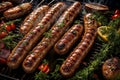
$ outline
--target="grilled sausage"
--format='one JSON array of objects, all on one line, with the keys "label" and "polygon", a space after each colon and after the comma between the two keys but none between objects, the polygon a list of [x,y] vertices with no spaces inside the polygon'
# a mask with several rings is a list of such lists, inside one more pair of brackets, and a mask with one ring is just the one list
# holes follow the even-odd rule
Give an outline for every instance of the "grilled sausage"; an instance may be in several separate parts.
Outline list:
[{"label": "grilled sausage", "polygon": [[67,53],[78,39],[79,39],[81,35],[83,30],[83,26],[79,24],[75,24],[77,25],[73,25],[63,36],[59,41],[55,44],[54,49],[58,54],[62,55]]},{"label": "grilled sausage", "polygon": [[29,13],[32,8],[32,7],[31,3],[23,3],[19,5],[9,9],[4,12],[3,14],[6,19],[13,19],[18,18],[28,13]]},{"label": "grilled sausage", "polygon": [[92,14],[88,14],[84,17],[85,27],[85,32],[83,37],[81,41],[74,49],[63,63],[61,67],[60,66],[60,71],[63,76],[66,77],[71,77],[74,73],[75,71],[79,66],[82,60],[85,58],[93,44],[97,33],[96,30],[97,32],[97,22],[95,20],[91,19]]},{"label": "grilled sausage", "polygon": [[81,7],[81,4],[78,2],[76,2],[68,8],[58,20],[52,28],[48,31],[44,37],[34,49],[33,49],[31,54],[27,56],[23,63],[23,70],[24,68],[25,72],[30,73],[34,71],[38,66],[39,64],[46,55],[48,52],[54,45],[57,41],[65,32],[68,27],[72,22],[77,15],[80,11]]},{"label": "grilled sausage", "polygon": [[34,47],[38,40],[39,41],[42,37],[43,33],[50,28],[50,27],[55,21],[59,16],[58,14],[62,13],[66,8],[65,9],[66,5],[67,4],[60,2],[54,5],[49,10],[43,18],[38,24],[37,27],[32,28],[23,38],[17,45],[13,50],[9,57],[8,56],[8,60],[7,64],[10,68],[14,69],[17,68],[24,59],[29,51]]},{"label": "grilled sausage", "polygon": [[108,11],[109,10],[108,6],[97,3],[85,3],[85,7],[87,10],[88,11],[93,11],[91,12],[95,11],[99,11],[103,12],[104,11]]},{"label": "grilled sausage", "polygon": [[31,28],[35,26],[36,26],[37,22],[42,19],[47,11],[48,11],[49,7],[48,5],[44,5],[40,7],[39,7],[32,12],[32,13],[27,16],[20,27],[20,32],[24,34],[28,33]]},{"label": "grilled sausage", "polygon": [[102,67],[102,72],[104,77],[108,80],[119,80],[120,78],[120,59],[117,57],[113,57],[115,58],[111,58],[105,61]]},{"label": "grilled sausage", "polygon": [[11,2],[3,2],[1,3],[0,4],[0,12],[2,12],[14,6],[13,5]]}]

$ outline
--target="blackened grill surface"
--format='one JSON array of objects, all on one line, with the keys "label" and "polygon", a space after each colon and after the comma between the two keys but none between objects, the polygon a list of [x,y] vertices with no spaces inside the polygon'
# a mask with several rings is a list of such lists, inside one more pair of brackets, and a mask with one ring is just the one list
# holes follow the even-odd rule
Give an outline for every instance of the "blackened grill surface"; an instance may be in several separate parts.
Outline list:
[{"label": "blackened grill surface", "polygon": [[[0,64],[0,80],[34,80],[34,77],[35,73],[29,74],[25,73],[22,68],[22,67],[21,65],[18,69],[14,70],[9,69],[6,64]],[[103,2],[100,3],[107,5],[109,5],[107,6],[111,8],[109,9],[120,9],[119,3],[120,5],[120,0],[115,0],[117,1],[111,0],[101,0]],[[69,4],[72,2],[76,1],[80,1],[83,5],[84,2],[99,2],[100,0],[59,0],[55,0],[54,4],[55,2],[64,1]],[[101,43],[96,40],[93,46],[95,47],[91,49],[90,53],[99,52],[101,45]],[[33,6],[33,10],[36,6],[36,4],[37,4],[42,0],[33,0],[33,3],[32,3],[34,7]],[[77,19],[82,20],[82,16],[83,16],[81,13]],[[45,0],[44,4],[46,4],[50,2],[50,0]],[[30,2],[30,0],[25,0],[22,2]],[[15,33],[19,33],[19,31],[17,28]],[[104,79],[100,77],[103,77],[101,75],[99,76],[101,80],[102,80]],[[92,55],[89,55],[91,60],[92,60]],[[85,59],[85,62],[88,62],[88,59]],[[101,74],[102,73],[98,71],[99,73],[97,74]],[[18,23],[18,27],[20,24],[21,23]],[[83,64],[83,69],[85,67]],[[82,22],[81,22],[82,24],[84,23]],[[21,3],[20,1],[19,4]],[[19,40],[21,39],[16,39]],[[89,76],[88,77],[89,79]]]}]

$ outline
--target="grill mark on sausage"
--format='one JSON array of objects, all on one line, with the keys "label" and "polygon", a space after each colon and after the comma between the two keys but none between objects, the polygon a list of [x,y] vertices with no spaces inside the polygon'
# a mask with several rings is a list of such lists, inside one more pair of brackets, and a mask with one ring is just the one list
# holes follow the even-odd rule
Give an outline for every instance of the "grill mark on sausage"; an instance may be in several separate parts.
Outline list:
[{"label": "grill mark on sausage", "polygon": [[[7,64],[10,68],[14,69],[18,68],[18,67],[20,64],[24,59],[29,52],[35,45],[39,39],[41,39],[43,34],[46,30],[50,28],[50,27],[59,16],[58,14],[61,12],[63,12],[66,8],[66,7],[65,3],[59,2],[60,3],[56,3],[55,6],[50,8],[48,12],[38,24],[37,27],[40,27],[36,29],[36,27],[35,27],[29,31],[17,45],[13,50],[11,54],[9,55]],[[14,56],[15,52],[19,49],[17,48],[22,48],[22,51],[19,53],[21,54],[16,60],[16,62],[12,61],[11,59],[12,57],[15,58]],[[47,24],[43,24],[43,20],[44,22],[47,16],[48,17],[47,15],[52,11],[56,11],[55,14],[54,12],[52,16],[51,14],[51,18],[50,21],[46,21]],[[28,42],[26,45],[26,40]],[[38,31],[39,28],[41,31]]]},{"label": "grill mark on sausage", "polygon": [[[75,8],[71,8],[71,5],[70,8],[66,10],[63,14],[53,26],[48,32],[51,32],[49,33],[51,36],[49,38],[45,36],[44,36],[37,46],[32,50],[33,54],[35,54],[33,53],[40,55],[36,57],[37,60],[33,63],[34,64],[28,67],[28,66],[24,64],[27,64],[27,58],[28,58],[27,56],[23,63],[23,67],[25,71],[29,73],[34,71],[42,60],[47,54],[48,52],[56,42],[65,32],[66,28],[68,28],[68,27],[72,22],[79,12],[81,8],[81,6],[79,2],[77,2],[72,5],[72,6],[77,7],[75,6],[79,5],[79,8],[78,6],[76,12],[73,13],[75,14],[71,17],[67,16],[71,13],[68,12],[72,9],[73,9]],[[44,49],[42,52],[39,48],[39,52],[37,53],[34,52],[38,49],[35,49],[40,46],[44,46],[43,43],[45,43],[46,44]],[[64,24],[63,26],[63,21],[67,19],[69,19],[69,21],[67,25],[64,21],[65,26]],[[57,28],[54,27],[59,27]],[[62,23],[62,27],[61,25]],[[46,40],[47,39],[49,40]]]},{"label": "grill mark on sausage", "polygon": [[97,22],[94,21],[96,20],[90,20],[90,18],[89,17],[93,15],[89,13],[90,14],[85,15],[84,19],[85,25],[84,23],[85,27],[85,32],[83,37],[81,41],[70,54],[67,58],[63,63],[61,67],[60,66],[60,71],[63,76],[68,77],[72,76],[76,70],[79,66],[82,60],[85,58],[89,51],[92,46],[92,45],[94,42],[95,38],[97,34]]}]

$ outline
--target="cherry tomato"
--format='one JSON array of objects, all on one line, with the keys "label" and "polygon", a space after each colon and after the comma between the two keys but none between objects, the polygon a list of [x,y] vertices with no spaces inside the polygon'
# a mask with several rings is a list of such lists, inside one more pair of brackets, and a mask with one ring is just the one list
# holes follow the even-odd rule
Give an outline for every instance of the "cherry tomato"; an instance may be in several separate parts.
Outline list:
[{"label": "cherry tomato", "polygon": [[115,9],[115,14],[120,14],[120,10],[118,8],[116,11]]},{"label": "cherry tomato", "polygon": [[44,64],[44,67],[42,71],[45,72],[46,72],[49,66],[48,65],[47,63],[45,66]]},{"label": "cherry tomato", "polygon": [[7,32],[1,32],[0,35],[0,39],[1,39],[8,35]]},{"label": "cherry tomato", "polygon": [[48,64],[41,64],[38,68],[38,70],[42,71],[44,73],[48,74],[50,70],[50,69]]},{"label": "cherry tomato", "polygon": [[41,64],[38,68],[38,70],[42,70],[44,68],[44,64]]},{"label": "cherry tomato", "polygon": [[10,25],[6,25],[6,29],[9,33],[12,29]]},{"label": "cherry tomato", "polygon": [[116,19],[116,18],[120,17],[120,14],[116,14],[112,16],[112,19]]},{"label": "cherry tomato", "polygon": [[14,30],[15,30],[16,27],[14,23],[11,23],[11,29]]}]

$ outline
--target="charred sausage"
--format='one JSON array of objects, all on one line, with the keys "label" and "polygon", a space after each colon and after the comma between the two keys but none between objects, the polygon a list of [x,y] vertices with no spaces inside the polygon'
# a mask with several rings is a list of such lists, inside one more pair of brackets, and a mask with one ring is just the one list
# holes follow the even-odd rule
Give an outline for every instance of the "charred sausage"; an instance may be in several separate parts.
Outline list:
[{"label": "charred sausage", "polygon": [[29,31],[17,45],[13,50],[9,57],[8,58],[7,64],[10,68],[15,69],[17,68],[24,59],[29,51],[34,47],[38,40],[39,41],[42,37],[43,33],[50,28],[50,27],[55,21],[59,16],[58,14],[62,13],[66,8],[66,4],[61,2],[59,2],[52,6],[43,18],[38,24],[37,27],[35,27]]},{"label": "charred sausage", "polygon": [[29,13],[32,8],[32,4],[30,3],[23,3],[19,5],[9,9],[4,12],[3,14],[6,19],[13,19],[18,18],[28,13]]},{"label": "charred sausage", "polygon": [[35,26],[35,23],[36,25],[38,21],[42,19],[47,11],[48,11],[49,7],[48,5],[44,5],[42,6],[41,6],[36,9],[30,14],[27,16],[20,27],[20,32],[24,34],[28,33],[31,28]]},{"label": "charred sausage", "polygon": [[1,3],[0,4],[0,12],[2,12],[12,7],[14,5],[10,2],[3,2]]},{"label": "charred sausage", "polygon": [[96,30],[97,32],[97,22],[93,19],[91,19],[92,14],[87,14],[87,16],[86,14],[84,18],[85,28],[85,32],[83,37],[81,41],[74,49],[63,63],[61,67],[60,66],[60,71],[63,76],[66,77],[71,77],[74,73],[75,71],[79,66],[82,60],[85,58],[93,44],[97,33]]},{"label": "charred sausage", "polygon": [[79,24],[75,24],[77,25],[74,25],[64,34],[62,38],[58,41],[57,42],[54,47],[54,49],[58,54],[62,55],[67,53],[78,39],[79,39],[81,35],[83,30],[83,26]]},{"label": "charred sausage", "polygon": [[78,2],[76,2],[68,8],[58,20],[50,30],[46,33],[45,32],[45,36],[43,38],[35,48],[33,49],[31,54],[27,56],[23,62],[23,68],[27,73],[31,73],[31,72],[35,71],[35,70],[38,66],[39,64],[46,55],[51,48],[53,47],[56,42],[65,32],[67,28],[68,28],[75,18],[80,11],[81,7],[81,4]]}]

